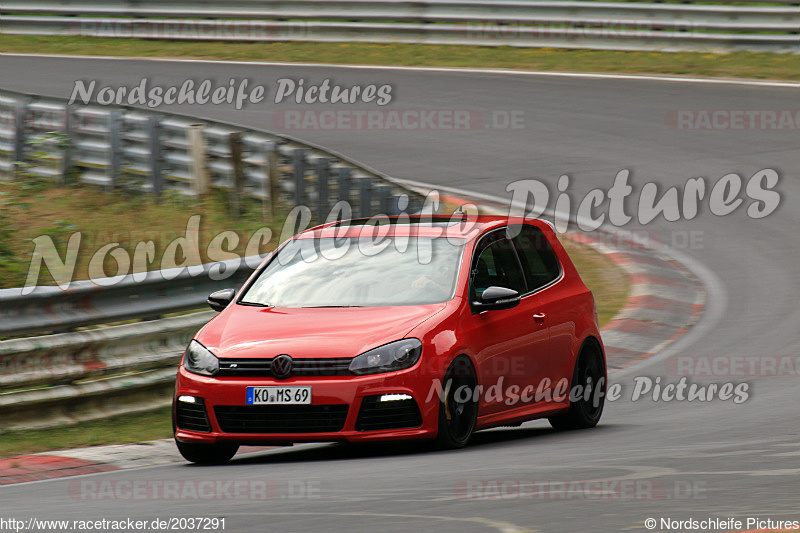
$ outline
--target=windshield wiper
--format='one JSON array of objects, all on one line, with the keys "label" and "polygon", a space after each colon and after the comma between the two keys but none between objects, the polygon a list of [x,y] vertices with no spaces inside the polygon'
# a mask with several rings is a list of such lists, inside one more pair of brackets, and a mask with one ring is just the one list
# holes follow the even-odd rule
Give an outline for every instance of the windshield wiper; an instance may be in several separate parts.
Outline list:
[{"label": "windshield wiper", "polygon": [[319,305],[317,306],[303,306],[303,308],[359,308],[364,306],[358,305]]},{"label": "windshield wiper", "polygon": [[242,305],[258,307],[263,307],[265,308],[274,307],[274,305],[268,303],[252,302],[240,301],[239,303]]}]

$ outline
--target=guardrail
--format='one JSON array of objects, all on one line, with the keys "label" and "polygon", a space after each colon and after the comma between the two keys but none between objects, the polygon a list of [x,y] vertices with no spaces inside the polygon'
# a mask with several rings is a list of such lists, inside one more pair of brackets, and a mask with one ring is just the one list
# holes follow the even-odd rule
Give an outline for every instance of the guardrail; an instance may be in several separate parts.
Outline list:
[{"label": "guardrail", "polygon": [[145,410],[168,405],[171,399],[177,365],[187,343],[201,326],[214,315],[210,311],[185,316],[86,331],[0,342],[0,388],[13,391],[0,393],[0,433],[19,428],[39,428]]},{"label": "guardrail", "polygon": [[[197,309],[205,307],[208,294],[222,288],[239,287],[263,260],[259,255],[199,266],[152,271],[140,275],[129,274],[119,279],[73,281],[67,290],[54,286],[40,286],[32,288],[30,293],[20,288],[0,289],[0,338],[49,332],[65,332],[88,326],[141,319],[154,320],[164,315]],[[212,266],[220,269],[221,274],[213,279],[209,276]]]},{"label": "guardrail", "polygon": [[[262,200],[270,211],[277,203],[310,206],[317,221],[326,220],[329,208],[341,200],[352,204],[355,217],[397,213],[400,206],[411,212],[421,208],[423,197],[415,190],[333,152],[287,137],[248,129],[231,124],[129,108],[69,107],[64,101],[0,90],[0,178],[17,179],[16,162],[25,162],[25,172],[61,181],[76,167],[80,182],[108,188],[131,188],[156,194],[171,190],[193,195],[213,187]],[[44,427],[167,405],[171,399],[176,364],[189,338],[214,314],[205,312],[163,319],[163,315],[203,308],[210,292],[227,287],[239,287],[264,258],[252,256],[213,264],[148,272],[101,280],[72,282],[67,290],[45,286],[0,290],[0,337],[48,333],[54,334],[0,341],[0,432],[29,427]],[[28,140],[55,131],[69,141],[48,140],[34,150]],[[144,322],[74,331],[79,328],[134,319]]]},{"label": "guardrail", "polygon": [[[137,280],[132,274],[123,278],[73,282],[67,291],[54,287],[36,287],[28,296],[20,289],[0,289],[0,336],[56,330],[60,333],[0,341],[0,433],[14,429],[47,427],[124,413],[131,413],[168,405],[171,399],[177,363],[190,339],[215,313],[207,311],[167,318],[160,315],[203,307],[209,293],[224,287],[239,287],[264,258],[258,255],[214,264],[222,276],[209,277],[211,266],[148,272],[145,278]],[[130,319],[144,321],[72,332],[75,328]]]},{"label": "guardrail", "polygon": [[[310,205],[317,220],[324,220],[331,205],[342,200],[355,204],[354,215],[369,216],[377,213],[392,214],[397,212],[397,196],[410,195],[414,207],[419,205],[420,196],[398,185],[386,175],[354,163],[345,157],[286,136],[250,130],[233,124],[142,110],[134,107],[70,106],[63,100],[26,95],[0,89],[0,178],[14,179],[19,162],[27,164],[25,171],[64,182],[72,168],[77,170],[81,182],[109,188],[131,188],[159,195],[167,189],[188,195],[205,193],[209,188],[228,190],[233,194],[256,198],[265,202],[266,211],[271,212],[279,199],[295,205]],[[38,137],[46,142],[33,147],[30,141]],[[50,132],[58,132],[60,137],[46,138]]]},{"label": "guardrail", "polygon": [[215,0],[200,3],[183,0],[74,0],[52,1],[19,0],[0,2],[0,33],[42,35],[76,35],[121,38],[245,41],[334,41],[469,44],[488,46],[552,47],[642,50],[741,50],[797,52],[800,48],[800,0],[758,0],[749,3],[683,1],[676,3],[577,1],[500,0],[490,2],[463,0],[402,1],[398,0],[300,0],[289,2],[270,0]]}]

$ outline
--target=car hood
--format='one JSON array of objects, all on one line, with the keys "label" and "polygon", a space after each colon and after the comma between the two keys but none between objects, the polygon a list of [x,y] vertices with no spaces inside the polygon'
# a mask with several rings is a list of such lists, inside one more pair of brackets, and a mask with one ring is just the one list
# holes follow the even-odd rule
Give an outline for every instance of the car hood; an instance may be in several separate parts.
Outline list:
[{"label": "car hood", "polygon": [[234,304],[209,322],[195,338],[220,358],[270,358],[283,353],[296,357],[326,358],[331,357],[353,357],[370,349],[402,338],[417,326],[444,309],[446,303],[429,305],[361,308],[264,308]]}]

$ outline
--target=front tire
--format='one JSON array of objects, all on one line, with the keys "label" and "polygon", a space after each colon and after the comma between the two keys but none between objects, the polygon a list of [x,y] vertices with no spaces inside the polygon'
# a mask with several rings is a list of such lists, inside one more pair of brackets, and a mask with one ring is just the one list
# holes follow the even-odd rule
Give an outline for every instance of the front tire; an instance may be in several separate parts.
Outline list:
[{"label": "front tire", "polygon": [[238,451],[239,446],[235,444],[220,443],[214,444],[186,443],[176,440],[177,447],[182,456],[188,461],[202,465],[218,465],[227,463]]},{"label": "front tire", "polygon": [[445,374],[445,378],[442,384],[443,390],[440,396],[439,419],[437,441],[440,448],[447,449],[453,449],[465,447],[474,432],[477,420],[478,402],[475,393],[477,386],[476,370],[467,356],[459,356],[451,364]]},{"label": "front tire", "polygon": [[[570,395],[577,385],[581,386],[582,395],[574,400],[570,397],[570,407],[567,413],[549,418],[550,425],[557,430],[569,430],[590,428],[596,426],[601,417],[604,405],[606,386],[606,374],[605,361],[599,345],[595,341],[591,340],[585,343],[581,350],[577,359],[570,390]],[[583,393],[588,386],[592,389],[588,395]],[[596,391],[597,386],[601,387],[600,394]]]}]

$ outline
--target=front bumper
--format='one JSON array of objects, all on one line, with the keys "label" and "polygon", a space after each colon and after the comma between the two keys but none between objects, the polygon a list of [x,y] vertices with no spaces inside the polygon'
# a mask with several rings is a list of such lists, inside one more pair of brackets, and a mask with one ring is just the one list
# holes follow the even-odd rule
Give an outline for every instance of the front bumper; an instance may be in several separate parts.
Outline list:
[{"label": "front bumper", "polygon": [[[235,377],[214,378],[191,374],[181,366],[177,375],[175,399],[183,395],[202,399],[202,405],[192,407],[198,412],[204,409],[209,431],[190,430],[176,423],[175,438],[180,441],[190,443],[208,443],[230,442],[258,445],[306,442],[343,441],[355,442],[433,438],[437,435],[439,395],[431,388],[438,385],[432,378],[423,376],[414,368],[396,372],[366,376],[296,377],[286,379]],[[341,430],[312,432],[233,432],[228,422],[219,419],[215,407],[221,407],[221,411],[246,411],[254,406],[246,406],[246,388],[253,386],[312,386],[312,405],[315,409],[319,406],[348,406]],[[367,398],[384,395],[405,394],[413,398],[421,416],[421,423],[412,427],[364,430],[363,419],[359,422],[359,415],[370,402]],[[270,410],[279,410],[282,406],[271,406]]]}]

